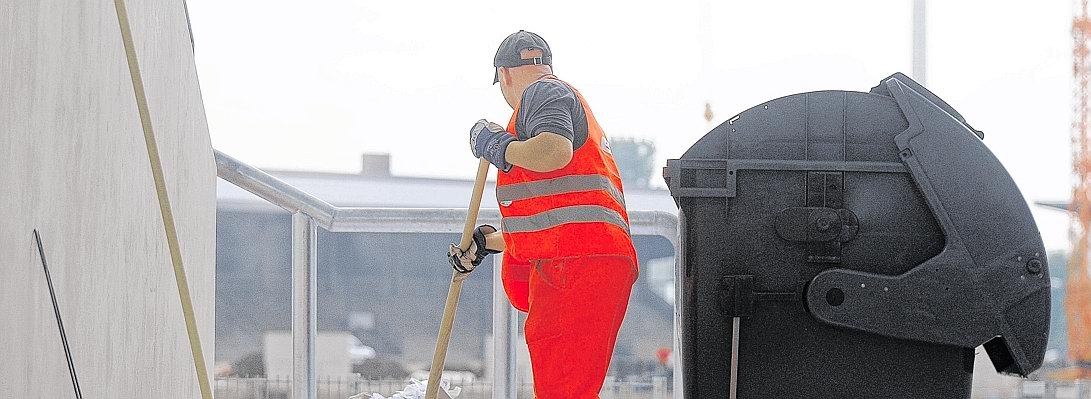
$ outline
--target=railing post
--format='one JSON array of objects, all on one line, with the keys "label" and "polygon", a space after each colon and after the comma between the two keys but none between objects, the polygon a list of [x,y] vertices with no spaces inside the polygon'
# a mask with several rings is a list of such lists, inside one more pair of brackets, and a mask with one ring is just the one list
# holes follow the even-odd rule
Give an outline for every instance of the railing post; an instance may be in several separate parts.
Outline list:
[{"label": "railing post", "polygon": [[492,322],[493,352],[492,399],[509,399],[518,397],[517,362],[517,355],[516,346],[518,330],[518,319],[517,310],[510,305],[506,297],[501,278],[501,257],[493,255],[492,259],[493,265],[493,299],[492,303],[493,315]]},{"label": "railing post", "polygon": [[684,380],[683,343],[683,332],[682,325],[684,318],[684,285],[686,281],[685,264],[686,260],[684,250],[682,246],[682,236],[685,232],[685,219],[681,209],[679,209],[678,218],[674,223],[675,230],[672,237],[668,237],[674,248],[675,264],[675,291],[673,323],[673,338],[671,358],[671,363],[673,375],[672,382],[672,399],[683,399],[685,394]]},{"label": "railing post", "polygon": [[1043,395],[1043,399],[1056,399],[1057,389],[1056,382],[1051,380],[1047,380],[1044,382]]},{"label": "railing post", "polygon": [[295,212],[292,217],[292,304],[293,374],[292,385],[293,399],[315,399],[317,391],[315,363],[315,342],[317,334],[317,231],[315,221],[309,216],[300,212]]},{"label": "railing post", "polygon": [[652,397],[656,399],[667,399],[666,390],[666,377],[658,376],[652,377],[652,390],[653,392]]}]

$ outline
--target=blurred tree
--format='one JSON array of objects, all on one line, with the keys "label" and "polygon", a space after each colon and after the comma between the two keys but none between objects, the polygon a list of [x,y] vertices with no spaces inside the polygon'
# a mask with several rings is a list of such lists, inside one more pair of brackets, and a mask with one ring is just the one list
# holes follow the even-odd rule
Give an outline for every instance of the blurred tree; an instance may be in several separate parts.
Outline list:
[{"label": "blurred tree", "polygon": [[254,377],[265,377],[264,362],[262,352],[251,352],[236,360],[236,362],[232,365],[236,376],[247,378]]},{"label": "blurred tree", "polygon": [[655,156],[655,145],[653,141],[628,137],[617,137],[610,140],[609,145],[622,178],[624,186],[628,188],[648,188],[655,168],[654,164]]}]

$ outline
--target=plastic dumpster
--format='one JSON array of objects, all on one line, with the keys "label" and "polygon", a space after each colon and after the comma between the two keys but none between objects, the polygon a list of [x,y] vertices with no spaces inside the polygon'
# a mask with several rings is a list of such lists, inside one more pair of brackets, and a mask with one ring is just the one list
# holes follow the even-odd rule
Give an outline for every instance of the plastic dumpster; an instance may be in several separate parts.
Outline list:
[{"label": "plastic dumpster", "polygon": [[686,398],[969,398],[975,347],[984,345],[997,371],[1024,376],[1041,366],[1048,334],[1050,281],[1042,241],[1026,202],[1008,173],[962,116],[940,98],[902,74],[894,74],[868,92],[822,91],[791,95],[760,104],[729,119],[696,142],[680,159],[669,160],[663,175],[679,207],[682,224],[682,358]]}]

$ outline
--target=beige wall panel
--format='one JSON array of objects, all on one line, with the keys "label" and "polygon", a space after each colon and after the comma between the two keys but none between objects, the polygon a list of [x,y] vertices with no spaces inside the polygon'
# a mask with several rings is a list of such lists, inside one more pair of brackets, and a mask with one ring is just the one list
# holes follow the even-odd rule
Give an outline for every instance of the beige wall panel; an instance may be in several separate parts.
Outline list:
[{"label": "beige wall panel", "polygon": [[[102,398],[199,398],[194,368],[113,1],[7,0],[0,3],[0,224],[0,398],[72,398],[67,366],[31,229],[40,230],[84,397]],[[215,169],[182,0],[128,0],[128,7],[162,159],[206,359],[211,362],[214,353]]]}]

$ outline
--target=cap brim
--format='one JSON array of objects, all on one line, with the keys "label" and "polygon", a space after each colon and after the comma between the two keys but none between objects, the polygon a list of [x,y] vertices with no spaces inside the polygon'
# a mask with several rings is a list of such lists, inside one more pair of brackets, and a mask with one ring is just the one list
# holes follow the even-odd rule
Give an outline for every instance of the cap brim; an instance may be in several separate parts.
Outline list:
[{"label": "cap brim", "polygon": [[498,68],[494,68],[494,80],[493,84],[495,84],[499,82]]}]

